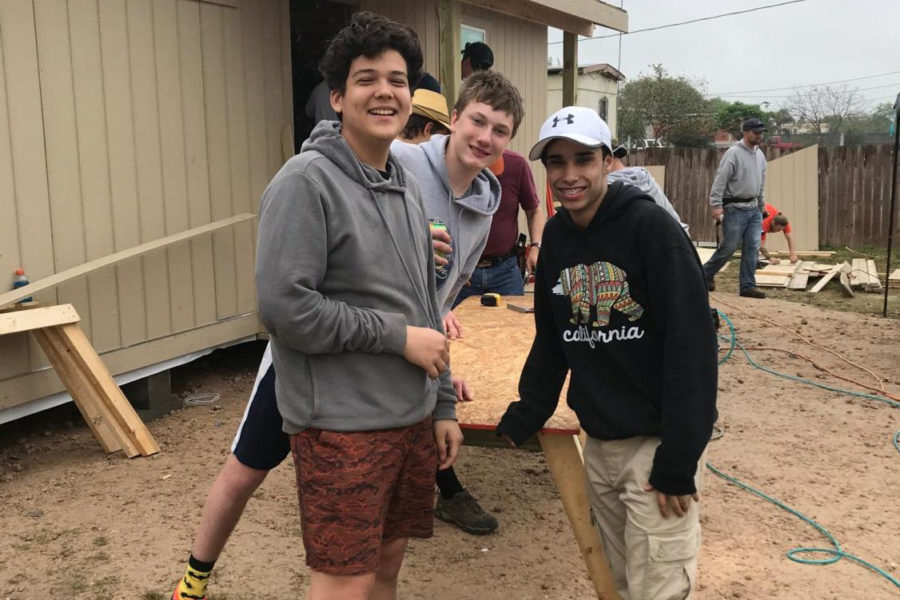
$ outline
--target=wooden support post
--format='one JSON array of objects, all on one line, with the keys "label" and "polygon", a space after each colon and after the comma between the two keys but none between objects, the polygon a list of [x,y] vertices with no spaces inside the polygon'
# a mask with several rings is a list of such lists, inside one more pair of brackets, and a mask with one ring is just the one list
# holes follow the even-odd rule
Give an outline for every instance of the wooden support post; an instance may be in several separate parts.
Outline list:
[{"label": "wooden support post", "polygon": [[590,507],[587,495],[584,470],[576,436],[544,433],[539,433],[538,437],[544,451],[547,462],[555,481],[577,542],[599,600],[620,600],[614,585],[614,581],[597,530],[591,522]]},{"label": "wooden support post", "polygon": [[122,449],[128,457],[140,455],[147,456],[158,452],[159,448],[144,424],[134,411],[78,325],[80,318],[72,305],[61,305],[0,314],[0,335],[30,331],[36,338],[94,434],[108,453]]},{"label": "wooden support post", "polygon": [[451,110],[455,103],[459,87],[459,83],[461,76],[460,66],[461,62],[461,40],[459,0],[438,0],[437,5],[439,36],[439,75],[443,93]]},{"label": "wooden support post", "polygon": [[577,98],[578,70],[578,56],[577,39],[578,37],[576,33],[564,32],[563,37],[563,77],[562,100],[563,106],[576,106]]}]

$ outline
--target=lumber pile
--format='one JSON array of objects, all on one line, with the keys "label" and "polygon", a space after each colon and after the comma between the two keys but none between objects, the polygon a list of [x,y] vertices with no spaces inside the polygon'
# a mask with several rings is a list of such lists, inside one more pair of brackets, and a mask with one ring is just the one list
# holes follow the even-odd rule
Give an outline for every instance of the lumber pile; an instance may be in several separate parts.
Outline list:
[{"label": "lumber pile", "polygon": [[877,292],[883,289],[877,274],[874,261],[863,259],[854,259],[851,264],[847,262],[832,264],[803,261],[793,264],[768,265],[756,271],[756,278],[758,287],[783,288],[794,290],[806,290],[812,280],[817,280],[809,290],[809,293],[819,293],[833,278],[848,297],[852,297],[855,290]]},{"label": "lumber pile", "polygon": [[879,278],[874,260],[868,259],[861,258],[857,259],[852,259],[850,272],[848,276],[851,287],[860,289],[871,292],[881,292],[883,288]]},{"label": "lumber pile", "polygon": [[900,269],[896,269],[896,270],[892,272],[888,278],[888,286],[893,289],[896,288],[900,288]]}]

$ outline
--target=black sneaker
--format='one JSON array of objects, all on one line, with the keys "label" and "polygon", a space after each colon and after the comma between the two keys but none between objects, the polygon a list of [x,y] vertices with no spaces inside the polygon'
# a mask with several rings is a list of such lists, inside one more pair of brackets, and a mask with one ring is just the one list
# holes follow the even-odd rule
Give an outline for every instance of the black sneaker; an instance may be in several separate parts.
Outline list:
[{"label": "black sneaker", "polygon": [[766,297],[765,293],[757,287],[752,287],[740,291],[739,296],[746,297],[762,299]]},{"label": "black sneaker", "polygon": [[478,535],[493,533],[497,529],[499,524],[496,518],[485,512],[474,498],[464,489],[448,500],[439,495],[435,512],[436,517],[445,522],[453,524],[468,533]]},{"label": "black sneaker", "polygon": [[714,292],[716,287],[714,278],[707,278],[706,281],[708,289],[708,291],[713,292]]}]

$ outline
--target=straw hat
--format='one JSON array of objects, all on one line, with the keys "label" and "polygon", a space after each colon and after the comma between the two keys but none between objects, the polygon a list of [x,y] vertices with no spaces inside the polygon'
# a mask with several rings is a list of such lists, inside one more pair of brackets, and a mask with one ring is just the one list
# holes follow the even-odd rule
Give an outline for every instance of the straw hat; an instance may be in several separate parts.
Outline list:
[{"label": "straw hat", "polygon": [[438,122],[449,130],[450,128],[450,119],[448,107],[445,97],[443,95],[427,89],[420,88],[415,90],[412,99],[412,112]]}]

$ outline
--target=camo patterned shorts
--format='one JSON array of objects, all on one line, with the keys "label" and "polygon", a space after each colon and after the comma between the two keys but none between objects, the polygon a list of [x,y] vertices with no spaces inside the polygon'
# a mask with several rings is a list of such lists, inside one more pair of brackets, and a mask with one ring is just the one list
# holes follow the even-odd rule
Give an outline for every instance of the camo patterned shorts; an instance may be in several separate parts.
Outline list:
[{"label": "camo patterned shorts", "polygon": [[291,436],[290,440],[298,486],[303,541],[306,552],[306,564],[312,569],[327,574],[348,576],[375,572],[382,542],[408,537],[429,538],[433,531],[433,500],[437,457],[431,417],[417,424],[399,429],[359,432],[340,432],[310,429]]}]

